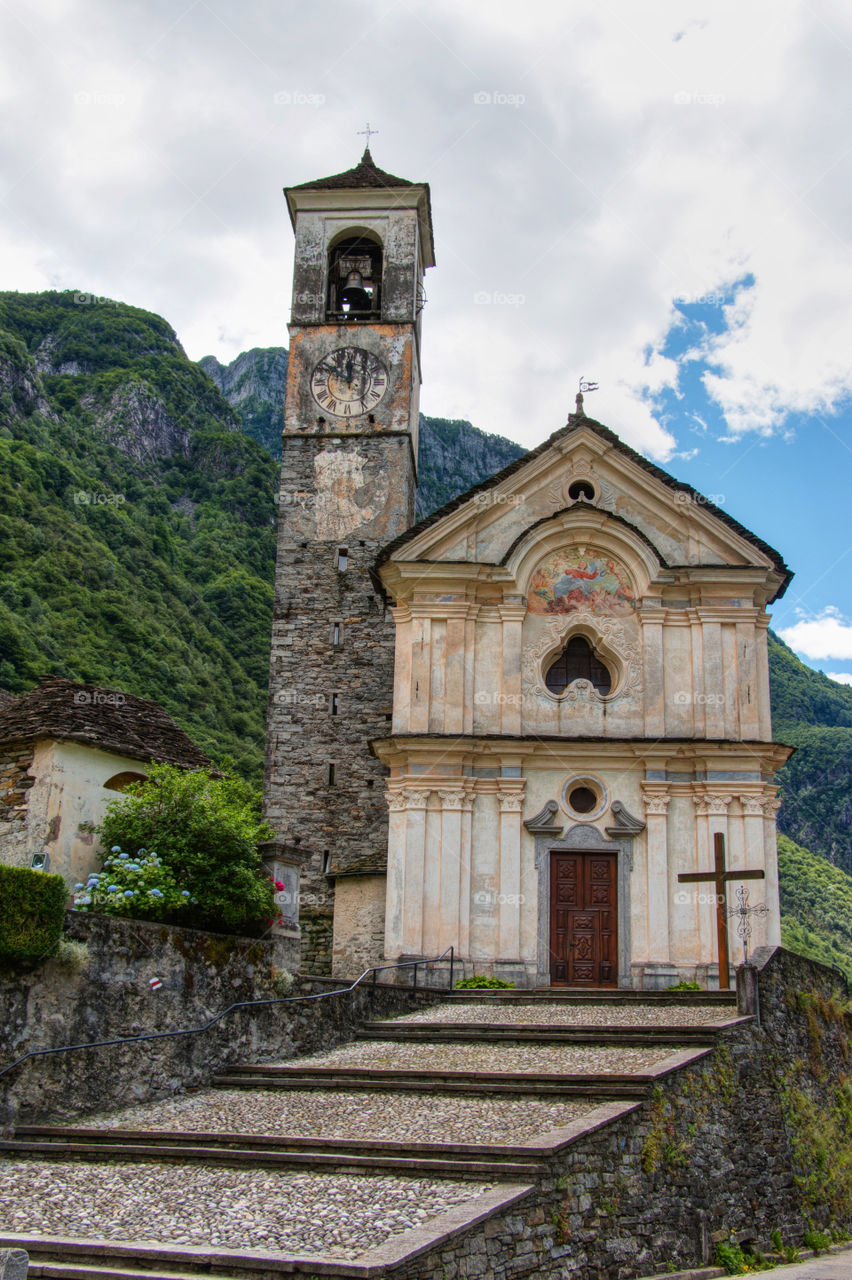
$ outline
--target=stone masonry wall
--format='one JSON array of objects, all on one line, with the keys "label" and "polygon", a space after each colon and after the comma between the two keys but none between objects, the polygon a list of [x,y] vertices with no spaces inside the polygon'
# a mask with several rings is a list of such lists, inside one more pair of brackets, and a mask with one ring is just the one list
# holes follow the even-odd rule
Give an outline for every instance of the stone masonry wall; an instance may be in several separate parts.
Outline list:
[{"label": "stone masonry wall", "polygon": [[33,759],[33,744],[5,746],[0,753],[0,862],[15,866],[29,866],[31,856],[27,843],[27,793],[36,780],[29,772]]},{"label": "stone masonry wall", "polygon": [[759,967],[761,1022],[725,1034],[707,1059],[666,1076],[640,1108],[580,1138],[551,1162],[546,1176],[524,1202],[432,1252],[392,1269],[393,1280],[422,1280],[429,1275],[455,1280],[474,1275],[484,1280],[515,1280],[519,1277],[575,1277],[579,1280],[621,1280],[708,1263],[720,1241],[753,1242],[768,1252],[771,1233],[778,1228],[785,1243],[801,1244],[806,1226],[852,1232],[852,1112],[848,1074],[850,1023],[836,973],[780,949],[765,948],[753,956]]},{"label": "stone masonry wall", "polygon": [[[87,945],[78,965],[54,959],[28,971],[0,966],[0,1067],[32,1050],[199,1026],[235,1002],[284,996],[282,973],[295,958],[287,939],[246,939],[73,912],[68,914],[66,935]],[[374,1004],[366,984],[349,995],[235,1012],[205,1034],[38,1058],[0,1079],[0,1122],[8,1124],[16,1111],[21,1121],[55,1120],[154,1099],[208,1083],[217,1070],[240,1061],[264,1061],[313,1052],[347,1041],[374,1006],[378,1016],[408,1010],[412,997],[398,987],[378,985]],[[296,981],[289,995],[335,989],[335,982]],[[152,991],[150,979],[159,977],[163,986]],[[433,998],[425,992],[416,999],[428,1002]]]},{"label": "stone masonry wall", "polygon": [[[293,437],[284,435],[280,502],[280,524],[271,655],[265,787],[266,816],[279,838],[302,858],[300,918],[306,948],[301,968],[306,972],[330,973],[333,884],[325,872],[354,867],[383,870],[387,848],[387,807],[384,795],[385,767],[370,753],[369,740],[386,734],[392,716],[395,627],[385,601],[373,582],[372,570],[379,548],[407,524],[413,504],[413,470],[408,436],[400,435],[338,440],[331,437]],[[322,519],[320,454],[346,492],[337,506],[350,511],[349,528],[333,529]],[[347,552],[346,570],[338,569],[338,548]],[[360,485],[348,493],[347,476]]]}]

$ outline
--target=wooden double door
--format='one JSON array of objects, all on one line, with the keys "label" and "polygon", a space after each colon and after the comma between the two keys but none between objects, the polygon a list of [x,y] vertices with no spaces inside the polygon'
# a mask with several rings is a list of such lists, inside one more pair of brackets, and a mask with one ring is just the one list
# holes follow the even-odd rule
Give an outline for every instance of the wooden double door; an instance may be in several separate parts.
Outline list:
[{"label": "wooden double door", "polygon": [[617,946],[617,854],[592,852],[584,853],[551,852],[550,868],[550,984],[581,987],[616,987],[618,979]]}]

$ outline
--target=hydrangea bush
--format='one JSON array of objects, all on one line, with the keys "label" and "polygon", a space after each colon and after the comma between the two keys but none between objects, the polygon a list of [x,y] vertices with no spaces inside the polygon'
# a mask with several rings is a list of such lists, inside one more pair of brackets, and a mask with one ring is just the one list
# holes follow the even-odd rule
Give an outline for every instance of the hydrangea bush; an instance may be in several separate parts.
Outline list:
[{"label": "hydrangea bush", "polygon": [[177,916],[195,901],[189,890],[178,884],[173,874],[156,852],[140,849],[134,858],[115,844],[105,857],[101,871],[91,873],[87,883],[77,882],[74,904],[77,909],[105,914],[161,921]]}]

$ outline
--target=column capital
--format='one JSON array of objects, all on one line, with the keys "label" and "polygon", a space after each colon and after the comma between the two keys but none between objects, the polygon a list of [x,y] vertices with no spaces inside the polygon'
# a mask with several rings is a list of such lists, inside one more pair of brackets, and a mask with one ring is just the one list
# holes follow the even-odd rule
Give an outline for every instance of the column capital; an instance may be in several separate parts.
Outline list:
[{"label": "column capital", "polygon": [[729,794],[713,793],[693,794],[693,802],[696,807],[698,816],[726,816],[733,797]]}]

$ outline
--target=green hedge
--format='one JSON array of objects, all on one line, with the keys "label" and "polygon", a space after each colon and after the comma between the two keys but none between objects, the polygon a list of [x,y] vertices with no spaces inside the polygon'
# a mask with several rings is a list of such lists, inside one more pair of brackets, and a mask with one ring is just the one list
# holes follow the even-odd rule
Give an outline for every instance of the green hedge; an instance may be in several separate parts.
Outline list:
[{"label": "green hedge", "polygon": [[0,865],[0,960],[35,960],[48,957],[55,952],[63,928],[65,909],[68,893],[64,880],[60,875],[46,874],[28,869]]}]

